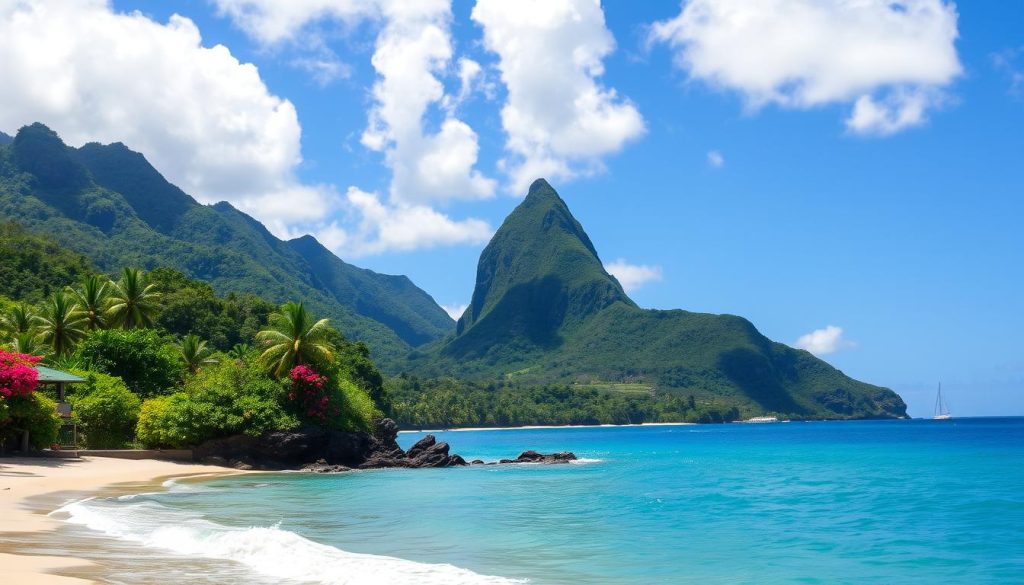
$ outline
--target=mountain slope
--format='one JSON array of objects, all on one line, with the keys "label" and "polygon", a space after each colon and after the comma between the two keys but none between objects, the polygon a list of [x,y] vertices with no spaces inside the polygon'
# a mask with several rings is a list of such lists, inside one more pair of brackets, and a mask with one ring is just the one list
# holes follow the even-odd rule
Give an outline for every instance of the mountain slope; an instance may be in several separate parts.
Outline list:
[{"label": "mountain slope", "polygon": [[521,205],[512,212],[481,255],[472,303],[460,321],[454,335],[411,353],[408,370],[428,375],[456,375],[474,378],[507,377],[527,383],[565,382],[596,386],[627,382],[636,387],[684,393],[737,405],[746,416],[768,413],[802,417],[849,418],[905,416],[905,404],[893,391],[854,380],[811,354],[767,339],[748,321],[737,316],[704,314],[678,310],[644,310],[635,305],[603,267],[592,242],[549,184],[538,179]]},{"label": "mountain slope", "polygon": [[471,303],[457,323],[456,336],[443,350],[444,355],[462,359],[483,356],[495,346],[514,343],[520,353],[557,348],[563,342],[562,335],[580,325],[595,313],[616,303],[635,308],[617,281],[605,271],[589,238],[552,187],[541,178],[532,185],[526,198],[505,221],[482,253],[478,265],[476,283]]},{"label": "mountain slope", "polygon": [[[431,298],[405,278],[379,274],[347,264],[307,237],[301,243],[281,241],[256,221],[225,202],[205,207],[164,179],[142,156],[119,143],[109,145],[89,144],[77,149],[66,147],[54,133],[40,123],[22,128],[11,144],[0,147],[0,217],[15,220],[32,230],[50,234],[63,245],[87,255],[104,271],[115,271],[124,265],[171,266],[195,278],[207,280],[220,292],[253,292],[276,302],[302,297],[316,312],[331,318],[348,337],[368,342],[377,357],[388,361],[407,352],[410,347],[441,337],[452,330],[453,322]],[[358,298],[351,289],[373,291]]]}]

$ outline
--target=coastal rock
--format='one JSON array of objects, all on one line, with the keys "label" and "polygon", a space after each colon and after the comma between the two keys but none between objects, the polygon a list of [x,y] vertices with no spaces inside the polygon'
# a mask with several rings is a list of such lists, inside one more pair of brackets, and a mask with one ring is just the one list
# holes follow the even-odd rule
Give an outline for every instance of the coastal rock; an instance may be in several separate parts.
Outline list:
[{"label": "coastal rock", "polygon": [[528,463],[556,464],[567,463],[578,459],[573,452],[561,452],[549,454],[544,454],[531,450],[521,453],[515,460],[503,459],[499,462],[505,464]]},{"label": "coastal rock", "polygon": [[424,452],[433,448],[436,444],[436,439],[433,434],[428,434],[416,443],[406,452],[406,456],[411,459],[415,459]]},{"label": "coastal rock", "polygon": [[194,449],[194,459],[213,464],[239,468],[280,469],[302,469],[318,472],[346,471],[352,469],[443,467],[467,465],[462,457],[450,454],[448,443],[438,443],[433,435],[427,435],[406,452],[397,444],[398,426],[392,419],[382,419],[371,434],[334,431],[310,426],[287,431],[266,432],[257,438],[241,435],[208,441]]},{"label": "coastal rock", "polygon": [[351,471],[351,469],[342,465],[333,464],[329,464],[323,459],[319,459],[315,463],[304,465],[301,469],[301,471],[316,473],[337,473]]}]

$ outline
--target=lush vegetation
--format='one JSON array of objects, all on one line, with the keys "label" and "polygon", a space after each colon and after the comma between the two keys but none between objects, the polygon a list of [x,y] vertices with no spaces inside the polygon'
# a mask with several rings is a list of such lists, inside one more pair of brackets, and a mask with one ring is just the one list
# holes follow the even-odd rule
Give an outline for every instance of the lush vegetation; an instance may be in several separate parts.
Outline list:
[{"label": "lush vegetation", "polygon": [[[313,318],[302,303],[287,303],[277,308],[254,296],[217,297],[210,286],[166,267],[150,274],[138,269],[124,269],[117,281],[95,274],[79,273],[80,280],[63,288],[51,281],[49,297],[26,293],[24,298],[41,298],[37,303],[0,297],[0,345],[28,349],[31,355],[0,352],[0,440],[9,442],[28,429],[35,447],[50,447],[61,423],[51,398],[36,392],[36,371],[32,366],[41,361],[57,368],[71,369],[88,383],[68,386],[68,398],[84,444],[91,448],[120,448],[136,444],[157,447],[185,447],[212,438],[241,433],[258,435],[264,431],[313,424],[340,430],[369,431],[389,403],[384,399],[383,380],[363,343],[351,343],[326,320]],[[220,348],[203,339],[196,331],[216,331]]]},{"label": "lush vegetation", "polygon": [[38,375],[33,366],[40,361],[40,357],[0,350],[0,453],[18,444],[26,431],[32,446],[39,448],[49,447],[56,439],[60,424],[59,418],[56,412],[56,405],[52,400],[38,392]]},{"label": "lush vegetation", "polygon": [[73,389],[69,399],[73,407],[73,417],[80,426],[86,447],[100,449],[112,449],[126,447],[134,434],[142,402],[136,394],[130,391],[120,378],[93,371],[77,370],[73,372],[87,379],[87,384]]},{"label": "lush vegetation", "polygon": [[591,388],[562,385],[528,386],[522,387],[507,382],[487,384],[444,379],[421,380],[414,377],[402,376],[389,381],[389,392],[394,403],[394,417],[403,428],[492,427],[536,425],[634,424],[648,422],[691,422],[710,423],[737,420],[740,416],[738,409],[720,401],[697,401],[693,395],[652,395],[648,393],[612,392]]},{"label": "lush vegetation", "polygon": [[[259,223],[225,203],[203,206],[166,180],[142,156],[120,144],[88,144],[78,149],[66,146],[55,133],[41,123],[23,127],[9,144],[0,143],[0,220],[15,220],[33,233],[49,234],[60,243],[59,247],[24,232],[8,238],[9,227],[0,232],[0,295],[37,302],[70,282],[76,282],[96,268],[110,274],[130,265],[153,270],[166,266],[209,283],[210,291],[240,296],[223,300],[232,307],[202,306],[211,303],[211,295],[195,299],[195,305],[178,305],[179,298],[162,301],[175,307],[162,313],[165,322],[158,324],[179,335],[190,310],[208,311],[216,315],[193,330],[217,349],[226,350],[259,327],[269,311],[253,302],[252,294],[271,301],[271,308],[296,297],[304,299],[309,309],[324,316],[353,339],[367,342],[377,359],[399,360],[409,348],[444,336],[454,325],[443,309],[405,277],[379,274],[346,264],[309,236],[285,242],[273,236]],[[174,294],[155,273],[151,282],[162,295]],[[229,322],[254,317],[246,334]]]}]

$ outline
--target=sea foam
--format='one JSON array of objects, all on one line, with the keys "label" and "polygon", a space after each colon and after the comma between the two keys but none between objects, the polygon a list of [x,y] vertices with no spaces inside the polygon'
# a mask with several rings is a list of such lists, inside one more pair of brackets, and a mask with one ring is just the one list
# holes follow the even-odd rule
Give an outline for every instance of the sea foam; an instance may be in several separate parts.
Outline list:
[{"label": "sea foam", "polygon": [[332,585],[351,585],[377,583],[390,583],[490,585],[527,582],[499,577],[482,575],[452,565],[422,563],[384,556],[348,552],[304,538],[300,535],[275,526],[242,528],[225,526],[211,521],[199,515],[149,501],[129,502],[93,498],[72,503],[54,511],[54,515],[67,514],[66,521],[101,532],[109,536],[184,555],[233,561],[266,576]]}]

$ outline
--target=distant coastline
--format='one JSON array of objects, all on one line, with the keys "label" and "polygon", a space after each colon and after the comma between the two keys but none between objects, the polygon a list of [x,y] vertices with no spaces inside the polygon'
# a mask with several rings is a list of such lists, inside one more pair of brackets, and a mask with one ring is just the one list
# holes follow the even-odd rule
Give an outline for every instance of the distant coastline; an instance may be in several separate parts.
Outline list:
[{"label": "distant coastline", "polygon": [[576,425],[534,425],[503,427],[466,427],[416,430],[412,429],[399,430],[399,434],[418,433],[466,432],[475,431],[500,431],[523,430],[561,429],[580,428],[601,428],[659,426],[695,426],[702,423],[678,422],[660,422],[656,423],[614,424]]}]

